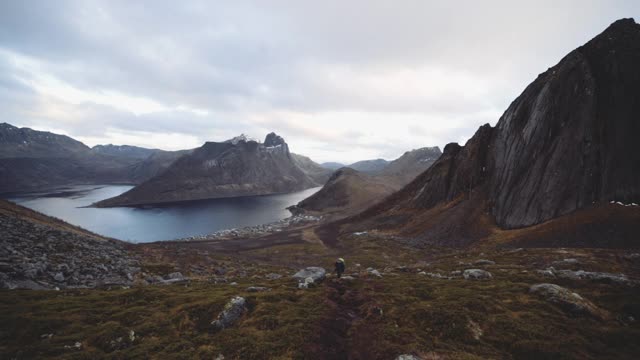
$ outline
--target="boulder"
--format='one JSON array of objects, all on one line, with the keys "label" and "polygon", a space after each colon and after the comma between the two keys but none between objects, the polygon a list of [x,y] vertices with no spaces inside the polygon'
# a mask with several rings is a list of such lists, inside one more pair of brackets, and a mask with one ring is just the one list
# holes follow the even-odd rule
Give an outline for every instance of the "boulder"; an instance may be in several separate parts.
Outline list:
[{"label": "boulder", "polygon": [[598,308],[592,303],[579,295],[565,288],[555,284],[545,283],[532,285],[528,292],[536,294],[542,297],[547,301],[559,306],[565,310],[575,314],[586,314],[602,320],[606,317],[606,313]]},{"label": "boulder", "polygon": [[313,282],[318,282],[324,280],[326,274],[326,270],[321,267],[308,267],[295,273],[292,277],[300,282],[305,282],[307,278],[311,278]]},{"label": "boulder", "polygon": [[217,319],[212,322],[211,325],[215,331],[219,331],[230,327],[238,321],[244,314],[247,311],[246,306],[246,301],[244,297],[236,296],[229,301],[225,306],[222,312],[218,315]]},{"label": "boulder", "polygon": [[468,270],[464,270],[463,275],[464,279],[469,280],[488,280],[492,278],[492,274],[489,272],[485,270],[479,269],[466,269]]}]

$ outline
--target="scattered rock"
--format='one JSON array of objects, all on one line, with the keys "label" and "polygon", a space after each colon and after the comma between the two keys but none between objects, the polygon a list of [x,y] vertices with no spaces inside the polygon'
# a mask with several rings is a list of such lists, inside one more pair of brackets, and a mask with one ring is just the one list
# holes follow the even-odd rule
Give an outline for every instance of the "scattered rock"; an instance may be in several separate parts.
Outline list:
[{"label": "scattered rock", "polygon": [[483,335],[483,331],[478,323],[474,322],[473,320],[469,320],[468,324],[468,328],[471,332],[474,339],[476,340],[480,340],[481,336]]},{"label": "scattered rock", "polygon": [[401,355],[397,356],[395,360],[423,360],[422,358],[409,354],[403,354]]},{"label": "scattered rock", "polygon": [[355,280],[355,277],[347,275],[348,276],[343,276],[339,279],[348,280],[346,281],[351,281]]},{"label": "scattered rock", "polygon": [[236,282],[232,282],[228,285],[232,286],[236,286],[239,284]]},{"label": "scattered rock", "polygon": [[473,262],[473,265],[477,266],[490,265],[495,265],[495,262],[490,260],[482,259],[480,259]]},{"label": "scattered rock", "polygon": [[485,270],[479,269],[466,269],[468,270],[464,270],[463,275],[464,279],[469,280],[488,280],[492,278],[493,277],[491,273]]},{"label": "scattered rock", "polygon": [[272,273],[265,275],[265,278],[269,280],[276,280],[282,278],[282,275],[275,273]]},{"label": "scattered rock", "polygon": [[230,327],[234,324],[243,316],[246,311],[246,301],[243,297],[237,296],[229,301],[225,306],[222,312],[218,316],[211,324],[215,331],[219,331]]},{"label": "scattered rock", "polygon": [[167,275],[167,280],[183,280],[186,278],[182,275],[183,274],[179,272],[175,272],[173,273],[169,273],[171,274]]},{"label": "scattered rock", "polygon": [[249,286],[251,287],[246,288],[246,291],[249,292],[264,292],[269,291],[272,289],[265,287]]},{"label": "scattered rock", "polygon": [[603,319],[606,317],[606,313],[598,308],[591,302],[583,298],[578,294],[556,284],[544,283],[532,285],[529,290],[530,292],[542,296],[545,300],[555,304],[572,313],[579,314],[587,314],[599,319]]},{"label": "scattered rock", "polygon": [[64,282],[65,278],[63,274],[64,273],[59,272],[55,274],[54,279],[55,281],[60,282]]},{"label": "scattered rock", "polygon": [[543,276],[548,277],[555,278],[555,272],[554,274],[555,269],[551,268],[547,268],[549,269],[542,270],[538,270],[537,273]]},{"label": "scattered rock", "polygon": [[591,272],[580,270],[576,271],[566,270],[559,270],[554,272],[555,276],[574,280],[589,280],[612,283],[620,284],[625,285],[636,285],[637,282],[629,279],[626,275],[622,274],[617,274],[601,272]]}]

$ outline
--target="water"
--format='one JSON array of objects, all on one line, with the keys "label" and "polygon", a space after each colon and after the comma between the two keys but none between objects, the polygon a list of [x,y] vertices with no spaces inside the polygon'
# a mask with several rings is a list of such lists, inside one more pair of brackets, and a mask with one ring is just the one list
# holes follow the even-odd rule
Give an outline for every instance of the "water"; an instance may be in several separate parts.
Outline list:
[{"label": "water", "polygon": [[320,189],[314,188],[295,193],[276,195],[245,197],[240,198],[204,200],[141,208],[87,208],[83,207],[101,200],[115,196],[129,190],[132,186],[100,185],[85,185],[34,193],[11,195],[9,200],[51,216],[59,218],[102,235],[132,242],[147,242],[180,238],[206,234],[225,229],[263,224],[281,220],[291,215],[286,208],[297,203]]}]

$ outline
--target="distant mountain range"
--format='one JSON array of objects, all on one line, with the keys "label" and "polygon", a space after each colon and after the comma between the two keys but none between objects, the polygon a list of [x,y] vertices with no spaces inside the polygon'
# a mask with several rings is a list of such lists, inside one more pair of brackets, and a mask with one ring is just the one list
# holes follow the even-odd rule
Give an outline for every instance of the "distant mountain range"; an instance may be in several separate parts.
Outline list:
[{"label": "distant mountain range", "polygon": [[82,143],[67,136],[24,128],[19,128],[3,122],[0,126],[0,193],[34,190],[49,187],[78,184],[114,183],[133,184],[141,183],[163,171],[176,159],[190,151],[166,151],[129,146],[99,145],[91,148]]},{"label": "distant mountain range", "polygon": [[204,199],[288,193],[322,185],[330,173],[308,158],[298,155],[291,154],[288,146],[284,139],[274,133],[269,133],[262,144],[242,136],[223,142],[208,142],[191,153],[183,156],[168,167],[165,171],[117,197],[98,202],[96,206],[102,207],[125,206],[134,206]]},{"label": "distant mountain range", "polygon": [[[495,127],[485,124],[463,147],[455,143],[448,144],[437,162],[408,185],[382,202],[358,215],[333,226],[339,226],[346,233],[363,229],[377,229],[402,234],[419,243],[461,246],[483,239],[491,243],[500,243],[517,233],[524,243],[550,246],[638,246],[637,235],[640,231],[640,138],[640,26],[631,19],[622,19],[614,23],[591,41],[571,52],[557,64],[538,76],[508,108]],[[534,229],[526,232],[504,230],[525,228]]]},{"label": "distant mountain range", "polygon": [[320,214],[334,218],[348,216],[363,210],[381,201],[386,197],[403,187],[421,173],[428,169],[440,156],[442,151],[437,147],[427,147],[405,152],[401,157],[391,162],[384,161],[385,166],[368,166],[375,163],[379,164],[383,163],[377,160],[372,162],[364,161],[359,163],[366,165],[361,167],[370,171],[357,171],[351,166],[341,168],[334,173],[320,191],[289,209],[295,213],[301,213]]}]

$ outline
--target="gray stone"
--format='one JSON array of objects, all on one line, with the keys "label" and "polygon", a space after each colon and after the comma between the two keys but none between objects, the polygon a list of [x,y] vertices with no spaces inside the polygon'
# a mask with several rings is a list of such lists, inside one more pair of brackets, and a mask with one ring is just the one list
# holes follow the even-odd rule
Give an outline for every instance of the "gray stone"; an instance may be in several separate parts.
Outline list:
[{"label": "gray stone", "polygon": [[308,267],[295,273],[292,277],[300,282],[304,282],[307,278],[311,278],[315,282],[323,281],[326,275],[326,270],[321,267]]},{"label": "gray stone", "polygon": [[594,304],[580,296],[580,295],[556,284],[544,283],[532,285],[529,290],[529,291],[542,297],[547,301],[555,304],[572,313],[581,314],[587,314],[599,319],[603,319],[607,316],[605,312],[597,308]]},{"label": "gray stone", "polygon": [[229,301],[225,306],[222,312],[218,316],[211,324],[214,330],[219,331],[230,327],[233,325],[243,316],[246,311],[246,301],[243,297],[237,296]]},{"label": "gray stone", "polygon": [[402,354],[402,355],[397,356],[395,360],[421,360],[423,359],[414,355],[408,354]]},{"label": "gray stone", "polygon": [[251,287],[247,287],[246,290],[248,292],[263,292],[270,291],[271,289],[266,287],[250,286]]},{"label": "gray stone", "polygon": [[488,280],[493,278],[491,277],[493,277],[491,273],[485,270],[479,269],[466,269],[468,270],[464,270],[463,275],[464,279],[469,280]]},{"label": "gray stone", "polygon": [[282,275],[275,273],[271,273],[264,276],[264,277],[269,280],[276,280],[282,278]]},{"label": "gray stone", "polygon": [[59,272],[54,275],[54,280],[58,282],[64,282],[65,278],[63,274],[64,273]]}]

